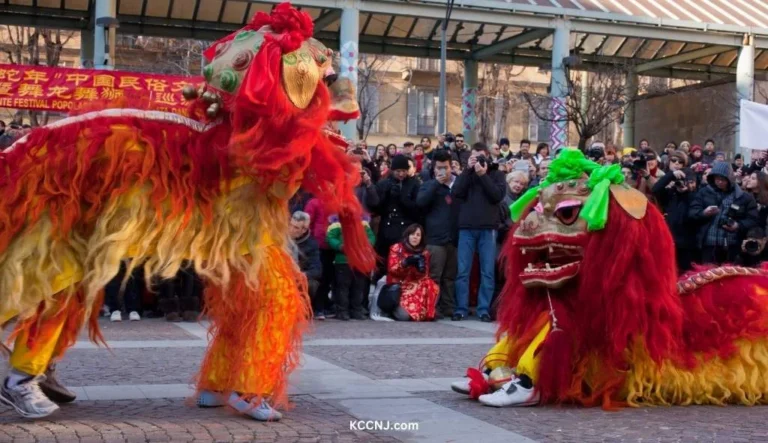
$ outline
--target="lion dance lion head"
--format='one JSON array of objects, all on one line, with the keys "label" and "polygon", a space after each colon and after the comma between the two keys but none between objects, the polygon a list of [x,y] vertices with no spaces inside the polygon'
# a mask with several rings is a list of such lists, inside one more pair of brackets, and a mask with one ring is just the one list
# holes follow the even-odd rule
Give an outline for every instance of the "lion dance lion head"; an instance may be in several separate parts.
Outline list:
[{"label": "lion dance lion head", "polygon": [[643,346],[652,358],[661,359],[675,351],[682,328],[683,317],[680,300],[675,291],[676,271],[673,241],[660,212],[638,191],[626,185],[618,165],[603,167],[586,159],[580,151],[566,150],[552,164],[549,174],[540,186],[530,190],[511,207],[513,220],[519,222],[504,247],[506,283],[499,315],[501,332],[517,339],[509,360],[515,362],[544,322],[553,322],[553,329],[540,349],[541,369],[538,384],[544,402],[575,402],[583,404],[610,401],[622,384],[622,375],[627,369],[626,350],[638,345]]},{"label": "lion dance lion head", "polygon": [[371,269],[374,258],[358,222],[362,211],[352,191],[360,178],[344,151],[349,142],[331,129],[331,122],[357,118],[359,113],[354,86],[348,78],[338,76],[333,67],[334,53],[313,37],[313,18],[286,3],[281,3],[269,14],[258,12],[246,27],[214,43],[204,54],[209,63],[203,69],[205,84],[185,90],[186,97],[194,100],[192,107],[195,114],[212,121],[223,121],[231,124],[231,132],[223,154],[229,156],[231,166],[236,174],[252,177],[266,192],[283,200],[290,198],[300,186],[324,202],[326,213],[338,214],[344,228],[345,246],[351,264],[359,269]]}]

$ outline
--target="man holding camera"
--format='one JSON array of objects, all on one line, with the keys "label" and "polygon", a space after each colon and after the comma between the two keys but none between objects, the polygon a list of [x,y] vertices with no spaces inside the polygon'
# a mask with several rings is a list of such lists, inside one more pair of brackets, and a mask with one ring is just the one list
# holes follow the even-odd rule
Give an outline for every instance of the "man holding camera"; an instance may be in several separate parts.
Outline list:
[{"label": "man holding camera", "polygon": [[735,183],[731,165],[726,162],[716,162],[707,178],[709,186],[702,188],[697,194],[690,205],[689,218],[698,224],[697,241],[702,253],[702,262],[712,264],[733,263],[739,255],[742,242],[747,232],[758,225],[758,212],[757,205],[753,197],[748,193],[743,192]]},{"label": "man holding camera", "polygon": [[682,273],[691,269],[695,256],[696,249],[695,238],[692,234],[689,224],[688,215],[690,205],[695,195],[697,178],[695,172],[686,167],[687,157],[683,151],[676,151],[670,155],[669,161],[670,169],[653,187],[652,191],[663,212],[675,243],[678,272]]},{"label": "man holding camera", "polygon": [[506,186],[504,174],[498,170],[498,166],[488,162],[489,154],[487,146],[482,143],[475,143],[465,169],[455,182],[452,190],[453,196],[461,200],[459,216],[458,276],[456,282],[456,305],[452,319],[456,321],[465,319],[468,314],[469,292],[469,279],[475,252],[479,254],[481,278],[478,300],[477,314],[481,321],[491,322],[489,310],[495,288],[496,230],[501,222],[498,206],[506,194]]},{"label": "man holding camera", "polygon": [[440,288],[436,317],[438,319],[452,315],[455,302],[455,283],[457,271],[457,255],[459,204],[453,197],[451,190],[456,180],[451,168],[452,154],[447,150],[439,150],[434,153],[433,160],[433,178],[427,181],[420,187],[416,201],[420,209],[425,213],[426,247],[430,254],[430,277]]}]

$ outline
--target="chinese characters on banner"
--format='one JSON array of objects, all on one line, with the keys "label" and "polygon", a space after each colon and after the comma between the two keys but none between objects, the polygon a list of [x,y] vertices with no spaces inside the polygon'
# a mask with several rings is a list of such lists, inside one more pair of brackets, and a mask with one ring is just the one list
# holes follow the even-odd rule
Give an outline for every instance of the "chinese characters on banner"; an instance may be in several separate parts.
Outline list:
[{"label": "chinese characters on banner", "polygon": [[19,65],[8,65],[0,64],[0,108],[28,109],[32,110],[66,112],[78,109],[95,101],[109,102],[124,97],[135,99],[141,99],[145,97],[152,102],[152,109],[187,115],[187,106],[181,92],[185,84],[202,82],[202,77],[171,76],[141,73]]}]

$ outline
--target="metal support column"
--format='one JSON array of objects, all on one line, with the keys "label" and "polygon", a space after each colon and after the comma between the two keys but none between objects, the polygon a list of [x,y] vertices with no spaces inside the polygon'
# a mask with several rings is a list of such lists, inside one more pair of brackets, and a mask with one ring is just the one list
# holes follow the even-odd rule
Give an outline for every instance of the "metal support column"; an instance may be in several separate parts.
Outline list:
[{"label": "metal support column", "polygon": [[[358,51],[359,27],[359,10],[356,5],[352,6],[346,6],[342,11],[340,25],[340,69],[339,76],[349,78],[356,90],[358,83],[358,59],[359,55]],[[358,136],[357,129],[357,119],[339,124],[343,136],[351,140],[357,140]]]},{"label": "metal support column", "polygon": [[476,103],[478,80],[478,62],[473,60],[465,60],[464,84],[462,98],[462,113],[463,127],[462,131],[465,137],[465,142],[471,146],[476,140],[477,136],[476,129],[477,124],[476,117]]},{"label": "metal support column", "polygon": [[[739,103],[741,99],[752,101],[754,100],[754,62],[755,54],[754,37],[751,35],[744,35],[743,45],[740,50],[737,62],[736,85]],[[751,151],[741,146],[739,129],[737,125],[737,131],[735,135],[736,146],[735,147],[735,153],[741,153],[745,158],[745,162],[750,160]]]},{"label": "metal support column", "polygon": [[627,74],[626,79],[627,97],[629,101],[624,110],[624,119],[622,127],[623,133],[623,147],[635,147],[634,137],[635,115],[635,101],[638,91],[638,79],[637,74],[631,70]]},{"label": "metal support column", "polygon": [[115,61],[116,27],[117,29],[116,8],[116,0],[96,0],[95,5],[95,14],[93,48],[93,61],[95,69],[114,69]]},{"label": "metal support column", "polygon": [[557,19],[553,37],[552,60],[551,83],[550,87],[551,107],[551,115],[554,121],[551,123],[550,144],[553,151],[566,146],[568,142],[568,129],[567,112],[565,104],[568,94],[567,68],[562,61],[569,56],[570,46],[570,22],[566,20]]},{"label": "metal support column", "polygon": [[85,30],[80,32],[81,43],[80,54],[80,68],[93,68],[94,64],[94,35],[93,31],[89,30]]}]

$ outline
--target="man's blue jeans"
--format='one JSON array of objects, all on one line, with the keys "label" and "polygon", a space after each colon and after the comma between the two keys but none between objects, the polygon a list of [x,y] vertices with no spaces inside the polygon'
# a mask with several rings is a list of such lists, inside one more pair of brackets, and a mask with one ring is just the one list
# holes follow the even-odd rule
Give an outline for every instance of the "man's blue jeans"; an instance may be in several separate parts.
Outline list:
[{"label": "man's blue jeans", "polygon": [[496,238],[497,234],[496,230],[487,229],[481,230],[461,229],[459,233],[458,258],[458,274],[456,282],[456,307],[453,313],[468,316],[469,290],[469,283],[475,251],[479,256],[481,279],[478,297],[477,316],[488,314],[494,291],[495,281]]}]

